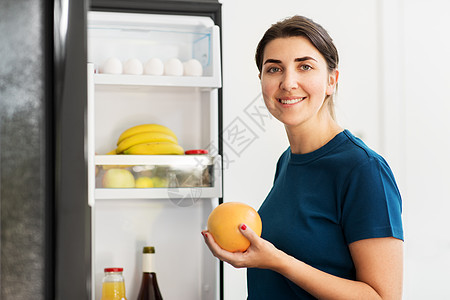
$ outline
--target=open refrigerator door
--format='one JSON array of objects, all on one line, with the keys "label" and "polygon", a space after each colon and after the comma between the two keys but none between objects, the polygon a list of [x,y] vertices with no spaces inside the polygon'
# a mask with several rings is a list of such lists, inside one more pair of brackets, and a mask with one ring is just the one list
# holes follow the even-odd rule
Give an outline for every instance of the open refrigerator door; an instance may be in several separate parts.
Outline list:
[{"label": "open refrigerator door", "polygon": [[[219,262],[211,256],[199,232],[205,229],[209,213],[217,206],[222,195],[222,170],[219,152],[219,121],[218,90],[221,86],[219,29],[209,17],[90,11],[88,15],[88,126],[87,141],[89,184],[89,204],[92,209],[92,299],[101,299],[103,269],[109,267],[123,267],[127,299],[136,299],[141,279],[142,252],[143,246],[154,246],[156,250],[156,270],[163,299],[219,299]],[[175,136],[176,151],[153,150],[140,152],[122,149],[117,140],[125,130],[144,124],[156,124],[169,129]],[[184,150],[205,149],[209,154],[185,154]],[[137,132],[152,131],[143,125]],[[132,145],[148,143],[140,139]]]}]

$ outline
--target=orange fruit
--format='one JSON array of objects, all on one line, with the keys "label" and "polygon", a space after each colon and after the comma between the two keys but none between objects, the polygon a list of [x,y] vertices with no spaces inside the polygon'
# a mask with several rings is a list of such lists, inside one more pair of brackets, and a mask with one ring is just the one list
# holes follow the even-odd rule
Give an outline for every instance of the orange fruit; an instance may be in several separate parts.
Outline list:
[{"label": "orange fruit", "polygon": [[229,202],[218,205],[209,216],[207,224],[208,230],[212,235],[219,246],[223,249],[232,252],[244,252],[250,246],[250,242],[242,234],[239,229],[240,224],[244,223],[254,231],[257,235],[261,236],[262,226],[262,221],[257,211],[247,204],[236,202]]}]

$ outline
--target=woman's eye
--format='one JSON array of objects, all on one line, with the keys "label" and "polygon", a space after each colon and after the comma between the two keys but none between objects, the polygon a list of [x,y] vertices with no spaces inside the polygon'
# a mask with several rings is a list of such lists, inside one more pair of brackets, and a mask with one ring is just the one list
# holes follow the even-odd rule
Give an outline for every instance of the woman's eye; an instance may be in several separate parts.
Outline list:
[{"label": "woman's eye", "polygon": [[268,73],[272,73],[279,72],[281,69],[278,67],[270,67],[267,71]]},{"label": "woman's eye", "polygon": [[305,71],[311,70],[313,68],[309,65],[302,65],[300,68]]}]

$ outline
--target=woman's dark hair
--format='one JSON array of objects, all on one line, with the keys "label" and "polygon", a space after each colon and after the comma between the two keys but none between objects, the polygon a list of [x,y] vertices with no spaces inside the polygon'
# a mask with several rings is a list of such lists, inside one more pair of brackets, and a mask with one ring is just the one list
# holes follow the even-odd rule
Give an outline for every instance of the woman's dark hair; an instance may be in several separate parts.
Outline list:
[{"label": "woman's dark hair", "polygon": [[[255,61],[259,71],[261,73],[263,63],[265,47],[271,41],[278,38],[286,38],[299,36],[306,37],[323,56],[325,58],[329,71],[332,71],[338,68],[339,59],[338,52],[334,44],[332,39],[324,28],[310,19],[305,17],[297,15],[283,20],[274,24],[267,30],[257,46],[255,57]],[[331,115],[335,118],[334,113],[333,95],[330,95],[324,100],[328,102]]]}]

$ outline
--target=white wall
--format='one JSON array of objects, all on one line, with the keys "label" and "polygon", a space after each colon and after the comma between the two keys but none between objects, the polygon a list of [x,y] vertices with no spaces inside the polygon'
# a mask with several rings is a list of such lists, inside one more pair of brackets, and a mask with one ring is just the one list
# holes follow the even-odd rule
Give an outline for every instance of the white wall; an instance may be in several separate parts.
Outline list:
[{"label": "white wall", "polygon": [[450,299],[450,219],[448,215],[450,211],[450,98],[448,91],[450,84],[450,62],[448,58],[450,51],[450,20],[449,16],[450,2],[443,0],[432,0],[426,1],[410,0],[405,2],[404,26],[405,30],[404,41],[404,101],[406,113],[405,148],[405,213],[404,221],[406,229],[406,267],[407,299]]},{"label": "white wall", "polygon": [[[305,15],[323,25],[334,39],[340,54],[340,83],[337,104],[338,119],[341,124],[363,138],[369,145],[387,158],[397,178],[404,200],[405,252],[405,299],[449,299],[450,235],[445,231],[450,228],[450,219],[445,215],[450,209],[449,197],[450,141],[450,100],[445,88],[450,86],[450,61],[446,60],[445,54],[450,53],[450,42],[447,38],[450,27],[449,6],[445,0],[347,0],[343,1],[325,0],[316,1],[296,0],[248,0],[244,1],[222,0],[223,6],[224,142],[224,201],[242,201],[258,208],[271,188],[277,158],[288,145],[284,130],[278,121],[269,116],[260,97],[260,88],[254,58],[255,48],[264,31],[273,23],[285,17],[297,14]],[[225,265],[225,300],[246,299],[245,270],[238,270]]]}]

